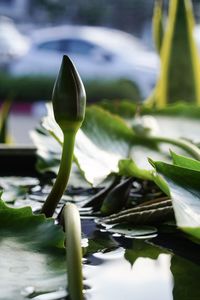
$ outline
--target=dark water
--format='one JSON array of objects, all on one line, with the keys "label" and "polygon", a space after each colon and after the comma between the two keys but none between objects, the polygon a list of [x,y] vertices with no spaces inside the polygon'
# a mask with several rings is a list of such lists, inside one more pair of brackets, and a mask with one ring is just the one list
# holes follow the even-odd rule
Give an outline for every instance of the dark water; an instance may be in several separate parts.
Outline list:
[{"label": "dark water", "polygon": [[[88,300],[161,300],[200,300],[200,246],[188,240],[183,236],[176,232],[170,233],[166,230],[146,236],[137,236],[133,238],[125,237],[122,235],[109,233],[105,229],[96,224],[93,219],[84,217],[82,221],[83,240],[84,250],[83,269],[85,292],[85,299]],[[17,201],[14,201],[14,194],[18,192],[13,188],[12,195],[6,194],[6,199],[12,206],[17,207],[27,205],[31,205],[34,210],[38,210],[41,206],[49,190],[48,186],[39,187],[38,182],[30,179],[29,185],[27,179],[25,182],[29,189],[21,189]],[[15,299],[55,300],[68,299],[67,293],[65,291],[65,286],[59,286],[58,290],[50,292],[46,291],[40,294],[35,294],[30,281],[30,287],[26,287],[25,292]],[[86,199],[87,193],[79,198],[80,192],[71,190],[69,194],[64,196],[62,203],[68,200],[80,203]],[[9,189],[9,181],[0,184]]]}]

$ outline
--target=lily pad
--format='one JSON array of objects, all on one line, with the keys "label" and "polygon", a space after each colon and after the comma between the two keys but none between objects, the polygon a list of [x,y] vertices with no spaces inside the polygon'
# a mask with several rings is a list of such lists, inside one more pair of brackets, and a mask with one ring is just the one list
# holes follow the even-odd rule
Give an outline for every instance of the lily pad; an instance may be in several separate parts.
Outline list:
[{"label": "lily pad", "polygon": [[[156,144],[153,136],[149,138],[145,136],[138,136],[126,122],[119,117],[108,112],[97,106],[92,106],[87,109],[85,119],[80,130],[77,132],[74,154],[74,159],[81,173],[88,182],[95,186],[103,182],[110,173],[119,173],[119,161],[127,159],[133,159],[137,164],[134,168],[134,176],[144,179],[151,179],[145,170],[152,170],[152,166],[148,163],[148,156],[155,160],[159,160],[167,162],[170,160],[168,144],[159,144],[160,148]],[[61,156],[61,147],[63,139],[63,135],[61,130],[57,124],[54,118],[52,106],[48,104],[48,116],[44,118],[43,123],[44,128],[56,139],[48,142],[49,137],[45,138],[41,135],[40,138],[37,133],[32,134],[39,149],[39,154],[43,161],[40,165],[44,170],[48,170],[48,162],[50,165],[50,170],[57,172],[59,156]],[[185,121],[175,126],[173,126],[173,131],[180,136],[180,124],[182,129]],[[172,124],[170,119],[164,123],[164,128],[168,128],[168,123]],[[186,153],[179,149],[179,153]],[[171,144],[170,148],[175,148]],[[46,168],[44,162],[47,162]],[[195,119],[191,121],[197,122]]]},{"label": "lily pad", "polygon": [[174,299],[188,300],[189,299],[200,299],[199,279],[200,273],[200,266],[190,261],[178,256],[172,256],[171,263],[171,271],[173,275],[174,279],[173,298]]},{"label": "lily pad", "polygon": [[119,224],[121,225],[107,226],[107,231],[108,231],[115,234],[119,234],[129,238],[140,237],[146,238],[148,235],[148,237],[153,235],[153,236],[157,233],[157,229],[155,227],[151,226],[131,226],[128,224]]},{"label": "lily pad", "polygon": [[[87,181],[97,186],[100,183],[112,172],[118,172],[118,161],[123,158],[128,156],[133,136],[132,130],[125,124],[123,120],[116,116],[111,115],[110,113],[96,106],[93,106],[87,109],[85,119],[81,129],[77,134],[74,153],[74,157],[81,171],[84,175]],[[44,128],[50,132],[61,145],[63,140],[63,135],[53,116],[53,111],[50,104],[48,107],[48,116],[44,119],[43,124]]]},{"label": "lily pad", "polygon": [[[74,158],[81,172],[84,176],[86,180],[95,186],[102,182],[110,173],[119,171],[118,164],[121,159],[125,159],[131,157],[137,157],[137,163],[151,170],[151,165],[148,163],[147,154],[155,154],[151,157],[155,159],[166,159],[167,156],[162,154],[153,142],[147,141],[141,137],[136,137],[133,131],[120,117],[113,115],[99,107],[95,106],[92,106],[87,109],[85,119],[83,123],[82,128],[78,131],[75,145]],[[55,149],[58,147],[58,142],[62,145],[63,137],[62,132],[56,123],[53,114],[52,106],[48,104],[48,116],[44,118],[43,123],[44,128],[55,138]],[[42,149],[38,152],[45,160],[44,151],[45,147],[49,147],[47,143],[42,142],[42,136],[40,141],[34,137],[35,133],[34,132],[33,136],[37,146]],[[51,152],[54,148],[53,145],[51,145]],[[42,143],[43,147],[39,145]]]},{"label": "lily pad", "polygon": [[37,167],[38,171],[42,173],[49,172],[57,173],[58,172],[61,154],[62,149],[60,144],[54,139],[49,135],[47,131],[35,130],[30,133],[32,139],[37,148],[38,159],[36,167]]},{"label": "lily pad", "polygon": [[[154,162],[155,167],[158,173],[164,176],[164,178],[167,182],[169,187],[176,219],[177,226],[190,235],[195,238],[200,239],[200,184],[199,186],[200,178],[200,172],[197,170],[189,169],[184,167],[172,165],[161,162]],[[185,159],[185,166],[188,162],[188,158]],[[182,161],[184,160],[182,156]]]},{"label": "lily pad", "polygon": [[0,286],[1,292],[0,299],[5,300],[15,299],[20,300],[24,299],[24,291],[30,290],[35,294],[39,294],[56,291],[59,289],[66,289],[66,277],[64,241],[64,235],[60,227],[54,224],[53,219],[47,219],[42,215],[33,215],[30,207],[16,209],[8,207],[0,200],[0,241],[1,271],[3,275],[1,278]]}]

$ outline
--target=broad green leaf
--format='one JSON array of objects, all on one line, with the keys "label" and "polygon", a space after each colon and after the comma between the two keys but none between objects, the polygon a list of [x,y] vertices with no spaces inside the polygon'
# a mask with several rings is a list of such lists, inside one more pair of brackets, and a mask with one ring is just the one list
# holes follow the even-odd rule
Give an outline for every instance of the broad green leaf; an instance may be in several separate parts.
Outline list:
[{"label": "broad green leaf", "polygon": [[200,266],[197,264],[181,257],[177,256],[172,256],[171,263],[171,271],[173,275],[174,280],[173,297],[174,300],[186,300],[191,299],[193,300],[200,299],[199,279],[200,275]]},{"label": "broad green leaf", "polygon": [[[36,130],[31,132],[31,136],[34,143],[37,148],[38,159],[37,162],[37,168],[39,172],[43,173],[47,172],[51,172],[57,174],[59,167],[62,149],[60,143],[58,143],[56,139],[52,138],[52,136],[46,131],[42,133],[40,131]],[[84,179],[80,172],[75,163],[73,163],[70,175],[69,182],[69,186],[89,188],[91,185],[87,182]]]},{"label": "broad green leaf", "polygon": [[177,154],[173,152],[171,152],[171,154],[173,161],[174,165],[181,167],[182,167],[193,170],[200,171],[200,162],[194,159],[180,155]]},{"label": "broad green leaf", "polygon": [[[110,113],[98,107],[93,106],[87,109],[85,119],[81,129],[77,134],[75,146],[74,157],[81,171],[87,180],[94,185],[97,185],[101,182],[112,172],[118,172],[118,161],[123,158],[128,156],[133,136],[132,130],[125,124],[123,120],[116,116],[111,115]],[[63,138],[62,133],[55,121],[51,105],[48,105],[48,116],[43,120],[43,125],[62,145]]]},{"label": "broad green leaf", "polygon": [[[169,144],[162,144],[160,150],[153,139],[148,137],[135,135],[133,130],[120,118],[96,106],[92,106],[87,109],[85,119],[81,128],[77,134],[74,155],[74,159],[80,170],[80,172],[88,182],[95,186],[103,182],[108,175],[113,172],[117,173],[119,170],[118,164],[120,160],[132,158],[137,164],[137,168],[134,166],[134,176],[144,179],[150,179],[147,170],[153,170],[148,161],[148,156],[155,160],[169,161],[169,147],[174,150],[174,146],[169,146]],[[44,119],[43,124],[46,130],[52,134],[56,140],[51,142],[51,148],[47,150],[48,146],[48,138],[44,138],[43,135],[37,136],[35,132],[33,135],[34,139],[39,147],[39,154],[42,158],[42,164],[43,168],[47,169],[49,168],[44,166],[44,162],[50,163],[52,172],[57,170],[58,157],[61,155],[61,148],[63,137],[62,132],[56,123],[53,115],[52,106],[48,105],[48,116]],[[164,129],[170,127],[170,131],[176,131],[171,127],[171,121],[167,120],[163,125],[162,134],[165,135]],[[195,124],[196,128],[193,132],[199,132],[199,123]],[[185,125],[181,123],[177,127],[180,135],[180,125],[183,129]],[[186,153],[179,149],[179,153]],[[53,153],[55,146],[55,156]],[[156,176],[153,177],[154,182]]]},{"label": "broad green leaf", "polygon": [[144,169],[139,168],[135,162],[131,159],[124,159],[119,161],[119,171],[120,175],[133,177],[133,176],[141,179],[148,180],[152,180],[152,176],[151,171]]},{"label": "broad green leaf", "polygon": [[155,99],[154,105],[158,107],[165,107],[168,103],[172,103],[181,100],[199,105],[200,101],[200,88],[199,84],[200,76],[200,66],[198,50],[193,34],[194,27],[195,23],[193,13],[192,4],[192,0],[171,0],[169,3],[169,10],[165,35],[163,41],[161,55],[161,60],[160,75],[157,81]]},{"label": "broad green leaf", "polygon": [[103,181],[111,172],[118,172],[118,164],[119,160],[125,157],[128,157],[133,137],[132,130],[119,118],[97,107],[94,106],[87,109],[86,116],[81,129],[78,133],[75,148],[75,156],[78,162],[80,168],[83,172],[88,181],[96,185]]},{"label": "broad green leaf", "polygon": [[63,246],[64,244],[64,235],[60,227],[54,224],[53,219],[47,219],[42,215],[33,215],[30,207],[15,209],[7,207],[1,200],[0,203],[0,239],[1,273],[2,273],[0,285],[1,292],[0,295],[0,299],[5,300],[15,299],[20,300],[24,299],[23,292],[29,287],[33,287],[33,293],[44,293],[52,291],[56,291],[61,288],[66,289],[65,251]]},{"label": "broad green leaf", "polygon": [[171,196],[177,224],[181,229],[195,238],[200,239],[200,183],[200,172],[196,170],[189,169],[182,167],[172,165],[161,162],[154,162],[154,166],[159,174],[163,175],[169,186]]},{"label": "broad green leaf", "polygon": [[199,122],[200,114],[200,108],[192,104],[182,102],[174,104],[168,105],[167,107],[160,109],[149,108],[144,105],[138,105],[130,101],[123,100],[125,101],[114,101],[116,102],[104,101],[98,104],[110,112],[119,116],[126,120],[127,124],[131,125],[136,115],[138,118],[138,111],[140,116],[144,116],[149,115],[153,116],[157,122],[159,130],[156,134],[164,136],[178,138],[182,137],[187,138],[195,142],[199,142],[199,136],[200,126]]},{"label": "broad green leaf", "polygon": [[48,134],[48,131],[34,130],[36,131],[31,131],[30,135],[34,143],[37,148],[37,153],[39,158],[37,162],[37,166],[38,171],[42,173],[49,172],[57,173],[59,168],[60,159],[62,151],[61,145],[54,139]]},{"label": "broad green leaf", "polygon": [[[142,137],[136,137],[132,129],[120,118],[96,106],[92,106],[87,109],[85,119],[81,128],[77,134],[74,154],[74,158],[81,172],[85,176],[86,180],[95,186],[102,182],[110,173],[119,171],[118,162],[122,159],[128,158],[129,156],[136,160],[137,160],[138,166],[143,168],[152,169],[151,165],[148,162],[147,156],[151,156],[155,159],[166,159],[166,155],[159,152],[159,148],[155,147],[155,142],[147,141]],[[53,115],[52,106],[48,104],[48,116],[43,121],[44,128],[50,132],[61,145],[63,139],[61,130],[56,123]],[[39,154],[44,157],[44,150],[48,143],[42,142],[42,135],[39,142],[35,137],[34,140],[40,149]],[[54,149],[52,144],[51,151]],[[41,143],[44,147],[40,147]]]},{"label": "broad green leaf", "polygon": [[112,101],[108,100],[104,100],[100,102],[99,101],[98,105],[114,114],[118,115],[123,118],[128,120],[133,118],[138,111],[141,115],[167,116],[179,118],[180,117],[184,117],[190,119],[197,119],[197,121],[200,117],[200,107],[197,107],[196,105],[184,102],[178,102],[173,104],[169,104],[167,107],[163,108],[152,108],[145,105],[139,104],[132,101],[124,100],[118,100]]}]

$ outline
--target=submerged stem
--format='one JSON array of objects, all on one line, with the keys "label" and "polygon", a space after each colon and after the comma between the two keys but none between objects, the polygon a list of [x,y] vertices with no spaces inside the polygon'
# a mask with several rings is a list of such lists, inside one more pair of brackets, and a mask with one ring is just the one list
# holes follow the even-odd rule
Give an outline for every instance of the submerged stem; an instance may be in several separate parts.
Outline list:
[{"label": "submerged stem", "polygon": [[51,217],[53,214],[59,201],[61,198],[66,188],[68,181],[71,169],[72,162],[73,158],[73,154],[75,138],[76,132],[72,131],[68,131],[64,132],[64,138],[62,154],[59,171],[55,182],[52,189],[45,202],[42,208],[41,213],[44,213],[46,217]]},{"label": "submerged stem", "polygon": [[64,206],[63,215],[65,228],[66,238],[66,257],[67,261],[68,283],[68,288],[70,296],[70,299],[75,300],[83,300],[83,287],[82,264],[82,259],[81,236],[81,228],[80,217],[79,212],[77,208],[74,204],[69,203]]}]

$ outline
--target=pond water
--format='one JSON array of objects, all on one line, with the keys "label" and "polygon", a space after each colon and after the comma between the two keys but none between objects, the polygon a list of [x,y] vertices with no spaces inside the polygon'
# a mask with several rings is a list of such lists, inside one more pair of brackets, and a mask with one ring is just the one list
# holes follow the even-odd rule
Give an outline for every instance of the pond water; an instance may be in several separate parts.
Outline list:
[{"label": "pond water", "polygon": [[[134,299],[138,300],[149,299],[179,300],[200,299],[199,279],[200,273],[200,258],[199,251],[200,247],[184,239],[172,234],[164,233],[158,234],[151,238],[127,238],[106,233],[100,230],[94,232],[89,238],[89,243],[96,243],[100,248],[88,258],[89,264],[84,265],[84,273],[87,285],[91,287],[86,294],[86,299],[95,299],[99,300],[104,299],[124,299],[128,300]],[[110,247],[106,248],[106,245],[110,245]]]},{"label": "pond water", "polygon": [[138,258],[132,266],[124,257],[126,251],[122,248],[120,248],[108,254],[93,254],[101,260],[101,264],[97,267],[87,267],[85,271],[85,276],[88,277],[87,283],[92,286],[91,292],[88,291],[89,299],[95,299],[99,300],[104,299],[148,299],[158,299],[169,300],[173,299],[172,295],[173,281],[173,277],[170,271],[170,255],[162,254],[155,260],[146,258]]},{"label": "pond water", "polygon": [[[111,233],[107,231],[90,217],[83,217],[82,222],[83,242],[84,248],[83,269],[85,293],[85,300],[111,300],[109,299],[122,300],[196,300],[200,300],[200,288],[199,284],[200,272],[200,246],[196,244],[175,232],[168,232],[166,228],[158,233],[154,233],[146,236],[138,236],[134,238],[126,237],[121,234]],[[37,179],[30,178],[30,180],[23,178],[15,180],[1,177],[0,184],[6,190],[5,197],[6,201],[12,206],[18,207],[26,205],[31,205],[34,210],[38,210],[41,206],[48,192],[50,187],[46,185],[41,188]],[[15,300],[31,299],[38,300],[64,300],[68,299],[66,288],[63,284],[66,275],[62,270],[61,283],[56,290],[52,290],[50,285],[49,290],[45,290],[40,293],[37,288],[32,286],[32,281],[28,286],[24,286],[20,295],[16,295]],[[85,200],[87,193],[80,196],[80,191],[71,189],[69,193],[64,196],[63,203],[67,200],[81,202]],[[19,189],[13,187],[15,181],[18,187],[23,186],[23,182],[27,189]],[[7,193],[12,185],[12,194]],[[15,196],[19,199],[14,201]],[[6,300],[0,296],[0,299]]]}]

